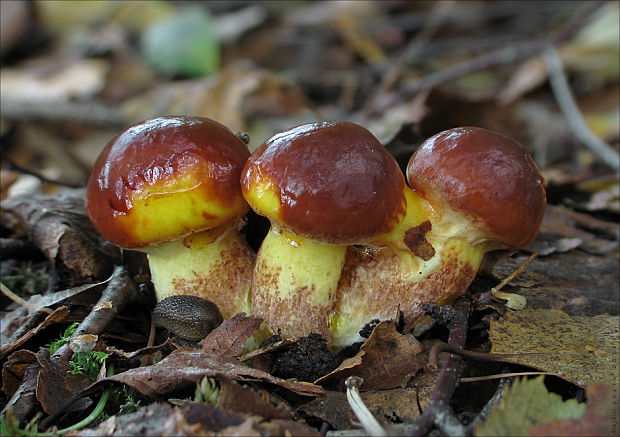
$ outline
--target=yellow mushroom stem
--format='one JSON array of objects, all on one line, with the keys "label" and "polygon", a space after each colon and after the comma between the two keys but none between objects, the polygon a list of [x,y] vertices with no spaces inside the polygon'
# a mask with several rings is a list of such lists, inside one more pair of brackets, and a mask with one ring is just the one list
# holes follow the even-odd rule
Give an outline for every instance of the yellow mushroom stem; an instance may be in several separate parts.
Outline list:
[{"label": "yellow mushroom stem", "polygon": [[158,302],[171,295],[195,295],[211,301],[217,305],[225,320],[240,312],[250,313],[250,290],[252,269],[255,255],[233,223],[209,230],[192,234],[178,240],[142,249],[147,255]]},{"label": "yellow mushroom stem", "polygon": [[277,225],[273,225],[262,243],[255,263],[252,288],[252,314],[262,317],[268,326],[276,328],[283,337],[291,338],[305,336],[313,332],[328,337],[329,333],[327,320],[335,305],[334,298],[344,263],[347,246],[327,244],[293,235]]},{"label": "yellow mushroom stem", "polygon": [[335,297],[337,304],[329,320],[330,330],[329,344],[335,350],[362,339],[358,332],[366,324],[375,319],[383,320],[394,319],[401,310],[407,326],[411,328],[423,314],[422,305],[426,303],[446,303],[466,290],[475,276],[485,252],[484,239],[479,231],[475,230],[466,218],[444,207],[432,209],[424,199],[407,187],[407,215],[392,232],[375,241],[375,246],[353,247],[348,248],[341,278]]}]

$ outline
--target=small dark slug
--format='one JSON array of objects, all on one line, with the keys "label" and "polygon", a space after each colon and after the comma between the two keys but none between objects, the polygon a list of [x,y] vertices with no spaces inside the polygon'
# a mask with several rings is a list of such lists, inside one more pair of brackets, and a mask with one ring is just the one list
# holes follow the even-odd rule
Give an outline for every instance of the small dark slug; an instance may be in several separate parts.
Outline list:
[{"label": "small dark slug", "polygon": [[198,341],[205,337],[216,327],[223,322],[223,318],[217,306],[210,301],[196,296],[186,295],[175,295],[163,299],[156,306],[153,312],[153,316],[155,325],[166,329],[172,333],[182,338],[192,341]]}]

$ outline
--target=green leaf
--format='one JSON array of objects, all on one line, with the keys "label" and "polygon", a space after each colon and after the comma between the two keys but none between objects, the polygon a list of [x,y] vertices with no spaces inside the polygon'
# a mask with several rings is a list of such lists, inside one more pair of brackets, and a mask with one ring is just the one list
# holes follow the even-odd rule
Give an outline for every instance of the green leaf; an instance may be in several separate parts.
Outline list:
[{"label": "green leaf", "polygon": [[78,327],[78,323],[74,322],[68,327],[66,329],[62,335],[59,339],[47,345],[49,349],[51,356],[61,347],[66,343],[69,342],[71,337],[74,333]]},{"label": "green leaf", "polygon": [[68,372],[73,375],[82,374],[89,376],[90,380],[96,381],[101,366],[110,354],[100,351],[89,351],[87,352],[78,352],[74,353],[69,363],[72,369]]},{"label": "green leaf", "polygon": [[500,403],[493,408],[486,421],[476,429],[475,436],[527,436],[529,426],[547,423],[562,419],[578,419],[582,417],[586,408],[585,404],[578,402],[574,399],[563,401],[561,396],[547,391],[543,381],[545,377],[541,376],[533,379],[517,379],[507,390]]},{"label": "green leaf", "polygon": [[214,31],[211,17],[207,10],[201,7],[191,7],[180,11],[171,17],[157,21],[146,30],[142,36],[142,50],[146,60],[154,69],[165,75],[198,76],[208,75],[218,70],[219,64],[219,45]]}]

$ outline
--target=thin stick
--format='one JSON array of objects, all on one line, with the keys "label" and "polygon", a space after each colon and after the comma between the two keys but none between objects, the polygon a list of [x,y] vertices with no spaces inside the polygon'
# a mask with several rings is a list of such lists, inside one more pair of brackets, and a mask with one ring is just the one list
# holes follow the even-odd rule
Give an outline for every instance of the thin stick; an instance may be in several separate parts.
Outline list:
[{"label": "thin stick", "polygon": [[39,309],[35,306],[26,301],[11,290],[7,287],[4,283],[0,282],[0,289],[2,293],[10,299],[19,304],[23,306],[30,312],[36,312],[37,310],[49,314],[53,311],[48,308],[41,308]]},{"label": "thin stick", "polygon": [[408,44],[404,52],[398,58],[391,68],[386,72],[381,82],[380,87],[381,91],[385,92],[391,88],[399,79],[402,75],[407,63],[411,61],[420,51],[423,47],[432,37],[436,33],[446,17],[448,13],[455,3],[453,0],[437,3],[428,20],[417,34],[415,38]]},{"label": "thin stick", "polygon": [[38,121],[69,122],[75,124],[101,126],[122,126],[127,122],[123,113],[112,106],[96,101],[87,101],[83,102],[75,101],[33,100],[10,98],[3,98],[2,103],[2,114],[3,118],[8,120],[29,121]]},{"label": "thin stick", "polygon": [[566,118],[571,129],[577,138],[603,163],[613,168],[616,172],[620,172],[620,157],[617,152],[593,133],[587,125],[576,103],[563,70],[563,64],[554,46],[550,44],[543,52],[543,58],[549,75],[549,79],[552,90],[558,104],[562,112]]},{"label": "thin stick", "polygon": [[50,178],[46,176],[41,172],[37,170],[23,166],[13,161],[10,157],[4,156],[3,159],[14,169],[19,172],[33,176],[39,179],[44,182],[57,185],[65,186],[71,188],[81,188],[85,186],[85,182],[81,181],[74,181],[55,179]]},{"label": "thin stick", "polygon": [[535,252],[524,262],[514,271],[496,286],[491,289],[491,292],[501,290],[505,286],[524,270],[538,255],[538,252]]},{"label": "thin stick", "polygon": [[447,343],[436,343],[431,349],[429,355],[428,366],[431,368],[437,368],[440,353],[445,352],[463,357],[471,360],[497,362],[507,362],[511,363],[510,358],[515,358],[525,356],[540,355],[545,353],[543,352],[521,353],[516,353],[512,354],[508,353],[489,353],[472,351],[464,349],[460,346]]},{"label": "thin stick", "polygon": [[606,2],[600,1],[591,1],[586,3],[577,17],[561,30],[545,38],[533,41],[516,42],[509,45],[466,60],[423,77],[409,84],[404,84],[397,94],[388,99],[376,108],[371,109],[374,114],[378,114],[390,107],[399,103],[424,90],[432,88],[460,77],[466,74],[481,70],[495,65],[510,64],[527,57],[540,53],[550,43],[556,43],[566,41],[580,29],[594,12]]},{"label": "thin stick", "polygon": [[359,388],[363,382],[362,378],[356,376],[352,376],[346,379],[345,384],[347,388],[346,397],[353,411],[368,435],[381,437],[388,436],[387,432],[376,419],[368,409],[364,403],[360,395]]},{"label": "thin stick", "polygon": [[[427,435],[433,425],[437,426],[442,434],[459,435],[464,435],[464,428],[452,412],[449,403],[459,379],[461,357],[453,353],[445,360],[441,370],[430,401],[423,413],[416,423],[410,435],[415,436],[422,436]],[[454,305],[455,312],[450,327],[449,344],[459,351],[465,344],[468,326],[469,314],[471,307],[469,300],[461,297]]]},{"label": "thin stick", "polygon": [[528,372],[518,372],[499,374],[490,375],[475,377],[466,377],[460,378],[460,382],[474,382],[483,381],[513,377],[525,376],[546,375],[562,377],[559,374],[551,372],[533,371]]}]

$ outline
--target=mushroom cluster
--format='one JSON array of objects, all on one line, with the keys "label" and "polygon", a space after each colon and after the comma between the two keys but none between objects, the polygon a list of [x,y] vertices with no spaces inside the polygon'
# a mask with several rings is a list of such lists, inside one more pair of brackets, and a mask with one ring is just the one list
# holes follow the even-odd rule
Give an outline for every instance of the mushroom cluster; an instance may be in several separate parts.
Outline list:
[{"label": "mushroom cluster", "polygon": [[[395,160],[366,128],[350,122],[321,122],[299,126],[273,136],[253,152],[227,128],[211,120],[195,117],[160,117],[129,128],[110,142],[95,164],[87,188],[86,211],[97,229],[110,241],[122,247],[146,251],[158,299],[185,294],[201,296],[215,303],[225,319],[241,311],[263,318],[265,331],[293,338],[319,333],[336,349],[360,340],[359,330],[370,321],[389,319],[401,312],[410,327],[422,314],[423,303],[446,302],[465,291],[472,281],[486,251],[504,248],[516,249],[527,246],[536,236],[545,210],[546,198],[542,176],[523,145],[501,134],[480,128],[464,127],[441,132],[423,143],[410,159],[405,176]],[[272,223],[257,254],[253,253],[237,229],[249,207]]]}]

